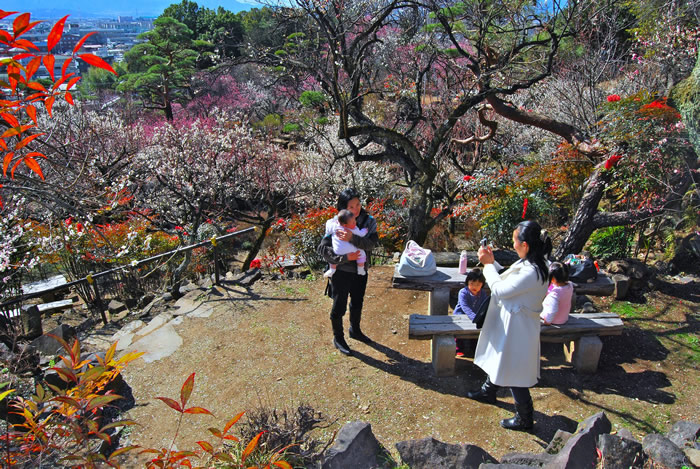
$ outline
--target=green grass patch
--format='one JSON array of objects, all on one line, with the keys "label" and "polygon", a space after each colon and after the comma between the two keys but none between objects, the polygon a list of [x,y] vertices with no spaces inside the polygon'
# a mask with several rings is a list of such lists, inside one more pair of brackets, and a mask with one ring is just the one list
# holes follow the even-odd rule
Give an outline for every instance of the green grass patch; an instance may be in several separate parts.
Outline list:
[{"label": "green grass patch", "polygon": [[641,318],[653,312],[653,306],[646,304],[634,304],[636,303],[626,302],[615,302],[610,305],[610,311],[628,319]]},{"label": "green grass patch", "polygon": [[676,341],[680,344],[687,348],[687,352],[685,356],[689,361],[695,364],[700,364],[700,338],[696,335],[687,333],[673,334],[671,338]]}]

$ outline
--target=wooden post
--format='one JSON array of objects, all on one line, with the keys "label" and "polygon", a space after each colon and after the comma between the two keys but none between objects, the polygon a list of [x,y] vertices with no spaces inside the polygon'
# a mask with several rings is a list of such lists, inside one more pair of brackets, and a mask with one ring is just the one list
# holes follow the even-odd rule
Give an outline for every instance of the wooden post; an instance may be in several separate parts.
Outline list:
[{"label": "wooden post", "polygon": [[211,237],[211,241],[213,249],[213,253],[215,272],[215,284],[219,286],[220,280],[220,272],[218,260],[218,252],[216,236]]},{"label": "wooden post", "polygon": [[93,286],[95,297],[95,305],[99,309],[104,326],[108,324],[108,320],[105,313],[104,306],[100,294],[98,287],[92,276],[92,272],[87,275],[86,279],[89,284]]}]

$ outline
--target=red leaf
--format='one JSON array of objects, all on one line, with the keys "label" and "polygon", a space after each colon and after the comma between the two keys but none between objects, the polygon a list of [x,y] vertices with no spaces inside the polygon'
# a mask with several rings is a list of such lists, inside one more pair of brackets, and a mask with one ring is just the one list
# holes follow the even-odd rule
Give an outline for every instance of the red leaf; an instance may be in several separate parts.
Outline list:
[{"label": "red leaf", "polygon": [[3,174],[6,178],[7,174],[7,170],[14,156],[14,152],[10,152],[5,155],[3,165]]},{"label": "red leaf", "polygon": [[243,416],[245,412],[240,412],[239,414],[234,417],[228,422],[224,428],[223,433],[226,434],[235,423]]},{"label": "red leaf", "polygon": [[56,22],[47,38],[47,51],[50,52],[55,45],[59,42],[62,36],[65,22],[68,17],[68,14]]},{"label": "red leaf", "polygon": [[15,37],[19,36],[25,30],[29,24],[30,17],[30,13],[24,13],[15,18],[13,25],[13,31]]},{"label": "red leaf", "polygon": [[164,402],[164,403],[178,412],[182,413],[183,412],[182,408],[178,402],[172,399],[164,397],[156,397],[156,399],[158,399]]},{"label": "red leaf", "polygon": [[4,17],[10,16],[17,13],[17,11],[12,11],[8,12],[6,11],[0,10],[0,20],[6,18]]},{"label": "red leaf", "polygon": [[36,56],[33,54],[28,52],[24,52],[16,55],[12,57],[13,60],[18,61],[23,59],[25,58],[32,57]]},{"label": "red leaf", "polygon": [[69,90],[82,78],[78,76],[74,77],[68,81],[67,86],[67,90]]},{"label": "red leaf", "polygon": [[66,71],[72,60],[72,57],[70,57],[64,61],[62,67],[62,76],[65,76],[66,72]]},{"label": "red leaf", "polygon": [[293,469],[293,468],[290,464],[285,461],[277,461],[272,463],[273,466],[276,466],[283,469]]},{"label": "red leaf", "polygon": [[66,92],[64,97],[67,102],[71,105],[74,105],[74,101],[72,96],[70,92]]},{"label": "red leaf", "polygon": [[192,408],[185,409],[184,413],[191,414],[200,414],[213,415],[210,411],[201,407],[190,407]]},{"label": "red leaf", "polygon": [[97,33],[95,32],[90,32],[81,38],[76,45],[73,50],[73,54],[76,54],[80,49],[88,38],[93,35]]},{"label": "red leaf", "polygon": [[11,114],[6,113],[2,112],[4,113],[0,113],[0,116],[12,127],[19,127],[19,123],[15,116]]},{"label": "red leaf", "polygon": [[14,43],[15,46],[20,47],[26,50],[33,49],[37,50],[38,51],[40,50],[35,44],[28,40],[24,39],[17,39]]},{"label": "red leaf", "polygon": [[252,453],[257,446],[259,440],[264,432],[261,432],[257,435],[250,441],[241,455],[241,462],[244,462],[247,457]]},{"label": "red leaf", "polygon": [[29,156],[25,156],[23,159],[27,167],[32,171],[38,175],[39,175],[42,180],[44,180],[43,172],[42,172],[41,168],[38,163],[35,159]]},{"label": "red leaf", "polygon": [[[14,37],[19,37],[19,36],[28,32],[32,29],[38,24],[42,22],[43,21],[35,21],[30,23],[18,34]],[[31,43],[33,48],[39,49]]]},{"label": "red leaf", "polygon": [[93,54],[83,54],[78,57],[90,65],[107,70],[116,75],[117,74],[110,65],[101,58]]},{"label": "red leaf", "polygon": [[194,379],[195,373],[192,373],[186,380],[181,389],[181,396],[180,396],[182,407],[184,408],[192,392],[194,385]]},{"label": "red leaf", "polygon": [[41,63],[41,57],[36,56],[38,57],[35,57],[30,61],[26,67],[26,80],[29,81],[34,74],[35,74],[39,67]]},{"label": "red leaf", "polygon": [[209,453],[212,453],[214,449],[212,445],[209,442],[205,441],[197,441],[196,443],[205,451]]},{"label": "red leaf", "polygon": [[59,88],[65,81],[74,75],[74,73],[72,73],[66,76],[63,76],[57,81],[53,84],[52,89],[55,90]]},{"label": "red leaf", "polygon": [[25,110],[27,114],[32,120],[35,124],[36,125],[37,124],[36,113],[36,108],[32,105],[31,104],[26,106]]},{"label": "red leaf", "polygon": [[55,99],[55,97],[53,96],[49,96],[44,102],[46,109],[49,114],[50,117],[52,117],[52,107],[54,103]]},{"label": "red leaf", "polygon": [[47,93],[48,91],[41,83],[37,82],[28,82],[27,85],[28,88]]},{"label": "red leaf", "polygon": [[42,135],[45,135],[42,133],[37,134],[31,135],[23,139],[23,140],[16,144],[15,149],[15,151],[21,149],[33,140]]},{"label": "red leaf", "polygon": [[43,60],[44,65],[48,72],[50,76],[52,81],[55,81],[54,72],[54,68],[55,60],[53,55],[45,55],[42,60]]}]

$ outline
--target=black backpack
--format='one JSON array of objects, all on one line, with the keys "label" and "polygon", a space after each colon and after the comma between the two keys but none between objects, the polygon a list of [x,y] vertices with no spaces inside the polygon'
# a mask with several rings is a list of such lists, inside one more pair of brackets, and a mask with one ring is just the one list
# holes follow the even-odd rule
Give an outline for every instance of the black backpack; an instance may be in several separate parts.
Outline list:
[{"label": "black backpack", "polygon": [[575,283],[586,283],[590,281],[594,281],[597,277],[597,270],[594,263],[589,257],[574,265],[568,264],[569,270],[569,280]]}]

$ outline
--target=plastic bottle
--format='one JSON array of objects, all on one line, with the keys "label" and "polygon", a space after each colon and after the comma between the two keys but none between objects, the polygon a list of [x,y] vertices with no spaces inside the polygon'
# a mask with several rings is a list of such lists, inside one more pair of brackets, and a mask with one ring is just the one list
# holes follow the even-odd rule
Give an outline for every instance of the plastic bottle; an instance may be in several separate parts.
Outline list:
[{"label": "plastic bottle", "polygon": [[464,249],[460,254],[459,267],[459,273],[463,275],[467,273],[467,253]]}]

